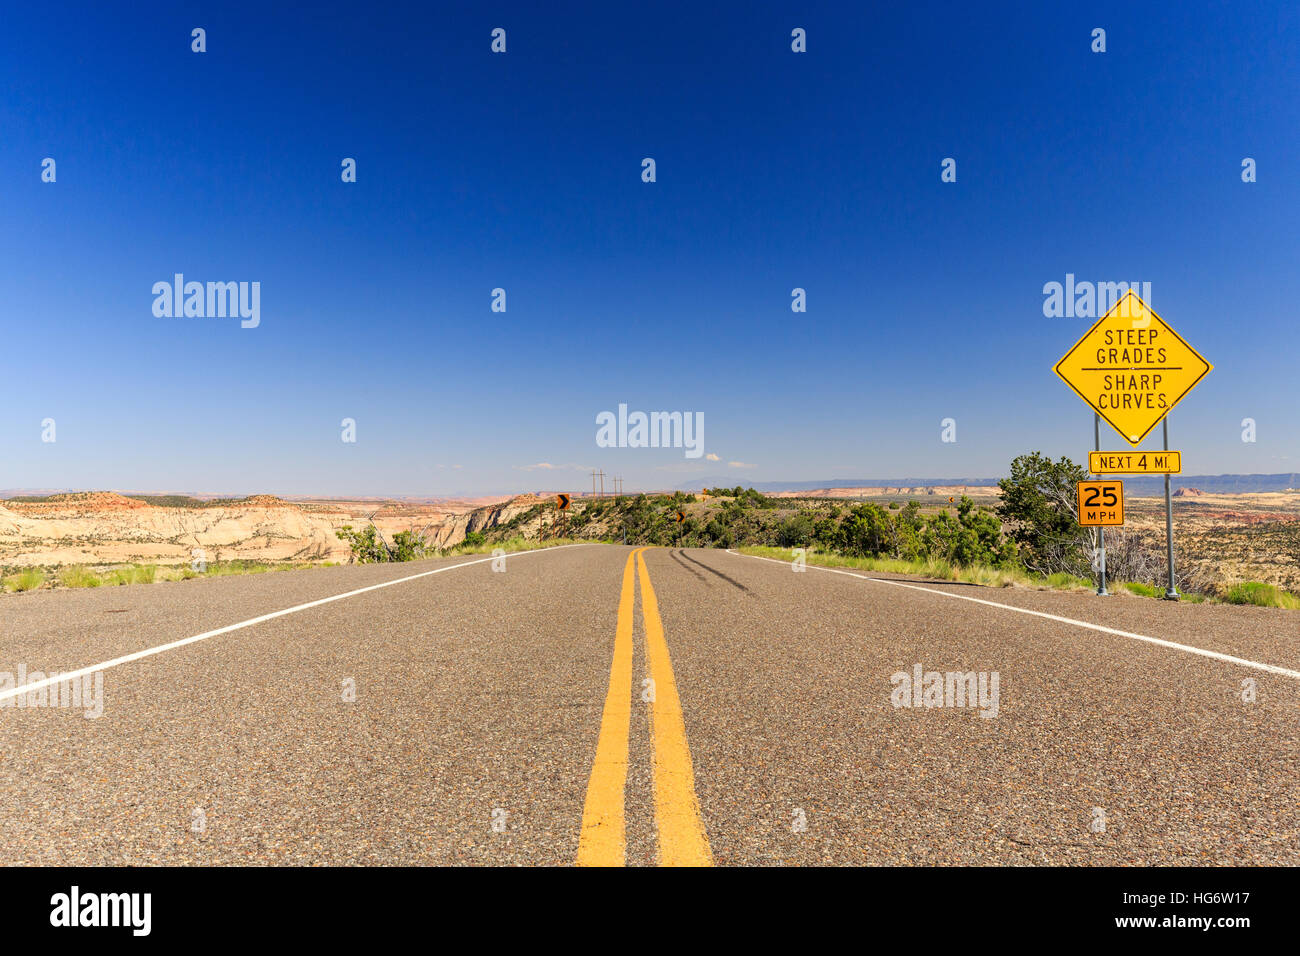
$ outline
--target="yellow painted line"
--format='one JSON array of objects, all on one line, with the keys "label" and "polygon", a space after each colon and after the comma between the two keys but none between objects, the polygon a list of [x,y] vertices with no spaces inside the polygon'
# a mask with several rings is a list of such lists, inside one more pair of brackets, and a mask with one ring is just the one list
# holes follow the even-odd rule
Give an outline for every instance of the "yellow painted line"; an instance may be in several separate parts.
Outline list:
[{"label": "yellow painted line", "polygon": [[586,795],[576,864],[580,866],[624,866],[626,858],[625,815],[625,789],[627,776],[632,685],[634,582],[633,562],[640,551],[633,551],[628,557],[624,571],[618,613],[613,659],[595,758]]},{"label": "yellow painted line", "polygon": [[641,588],[642,612],[645,624],[647,665],[653,682],[654,698],[651,708],[651,734],[653,743],[655,806],[660,866],[712,866],[711,850],[701,817],[694,785],[693,768],[679,698],[656,599],[641,549],[635,553]]}]

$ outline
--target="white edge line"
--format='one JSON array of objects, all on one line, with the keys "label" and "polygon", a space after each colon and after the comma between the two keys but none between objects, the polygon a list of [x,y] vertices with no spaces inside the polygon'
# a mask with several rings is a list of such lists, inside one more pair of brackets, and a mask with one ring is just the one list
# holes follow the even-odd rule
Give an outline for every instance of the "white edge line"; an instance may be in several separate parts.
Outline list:
[{"label": "white edge line", "polygon": [[[948,592],[902,581],[870,577],[839,569],[809,564],[805,564],[810,568],[849,576],[876,583],[889,584],[1004,609],[1144,642],[1276,674],[1294,679],[1300,680],[1300,671],[1253,661],[1214,651],[1138,634],[1052,614]],[[746,554],[729,549],[725,550],[730,554],[783,564],[788,563],[778,559]]]},{"label": "white edge line", "polygon": [[[451,570],[495,560],[493,556],[443,567],[342,593],[259,616],[241,622],[154,647],[131,653],[100,663],[0,692],[0,702],[8,699],[59,683],[69,681],[190,644],[304,610],[372,591]],[[586,545],[581,543],[507,553],[508,558],[556,551]]]}]

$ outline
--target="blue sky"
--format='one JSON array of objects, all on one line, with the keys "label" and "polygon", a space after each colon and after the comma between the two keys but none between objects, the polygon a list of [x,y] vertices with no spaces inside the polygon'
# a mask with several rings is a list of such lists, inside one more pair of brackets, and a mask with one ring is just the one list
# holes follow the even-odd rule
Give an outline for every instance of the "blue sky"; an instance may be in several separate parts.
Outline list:
[{"label": "blue sky", "polygon": [[[626,489],[672,486],[707,474],[741,482],[889,476],[997,476],[1026,449],[1087,459],[1093,415],[1050,370],[1092,320],[1043,317],[1043,284],[1064,279],[1151,282],[1151,305],[1217,367],[1169,419],[1187,474],[1300,471],[1297,364],[1300,239],[1300,14],[1294,4],[760,4],[342,6],[277,12],[270,4],[135,4],[124,10],[58,4],[12,8],[0,44],[0,333],[3,350],[0,486],[335,494],[445,494],[590,487],[590,468],[624,476]],[[597,448],[595,417],[618,408],[703,412],[708,460],[688,461],[681,450]],[[154,317],[152,285],[179,272],[196,281],[260,281],[262,321]],[[342,158],[357,159],[357,183],[340,182]],[[807,313],[790,312],[792,288],[807,289]],[[507,30],[507,53],[490,52],[492,28]],[[957,159],[957,183],[940,182],[943,158]],[[1241,182],[1242,158],[1256,159],[1258,182]],[[207,53],[191,52],[192,28],[206,29]],[[342,418],[356,419],[357,442],[340,441]],[[807,30],[807,53],[791,52],[793,28]],[[42,158],[56,159],[57,182],[41,182]],[[642,158],[656,159],[657,182],[641,182]],[[507,290],[507,312],[489,310],[495,287]],[[1095,26],[1107,30],[1105,54],[1090,51]],[[1245,417],[1257,420],[1257,442],[1240,441]],[[957,442],[939,440],[946,417],[957,420]],[[41,441],[43,419],[55,419],[57,441]]]}]

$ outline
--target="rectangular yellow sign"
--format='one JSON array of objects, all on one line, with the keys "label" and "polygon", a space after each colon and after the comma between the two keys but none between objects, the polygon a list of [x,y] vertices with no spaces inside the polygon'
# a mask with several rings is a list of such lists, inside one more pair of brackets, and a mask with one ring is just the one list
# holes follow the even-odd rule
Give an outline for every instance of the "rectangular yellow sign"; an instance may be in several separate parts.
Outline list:
[{"label": "rectangular yellow sign", "polygon": [[1181,451],[1154,451],[1136,452],[1094,451],[1089,453],[1089,471],[1094,474],[1181,474]]},{"label": "rectangular yellow sign", "polygon": [[1123,482],[1117,479],[1102,479],[1077,482],[1078,498],[1078,518],[1080,526],[1115,526],[1124,525]]}]

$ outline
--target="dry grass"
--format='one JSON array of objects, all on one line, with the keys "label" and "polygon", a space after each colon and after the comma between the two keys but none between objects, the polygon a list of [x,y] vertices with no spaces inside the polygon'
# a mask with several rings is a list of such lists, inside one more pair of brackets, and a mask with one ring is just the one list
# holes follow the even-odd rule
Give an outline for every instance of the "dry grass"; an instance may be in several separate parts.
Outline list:
[{"label": "dry grass", "polygon": [[[1071,590],[1090,589],[1094,586],[1089,580],[1064,574],[1056,574],[1046,577],[1029,574],[1022,569],[955,565],[943,560],[933,559],[914,561],[887,558],[849,557],[832,553],[809,551],[806,556],[807,563],[830,567],[842,567],[884,573],[893,573],[972,583],[990,587],[1022,587],[1043,590]],[[742,553],[788,561],[792,560],[792,552],[788,549],[758,546],[743,546],[736,549]]]},{"label": "dry grass", "polygon": [[[51,579],[40,569],[25,569],[3,578],[3,589],[9,593],[47,588],[87,588],[184,581],[207,577],[219,577],[338,566],[338,562],[270,562],[238,559],[208,563],[203,571],[197,571],[189,564],[161,567],[155,564],[131,564],[95,569],[80,564],[61,567]],[[519,538],[502,542],[452,548],[444,551],[445,555],[490,554],[499,547],[507,553],[589,542],[576,539],[548,539],[541,542]]]},{"label": "dry grass", "polygon": [[594,543],[593,539],[551,538],[541,541],[516,537],[500,542],[488,542],[476,545],[460,545],[444,550],[444,554],[450,555],[463,554],[467,555],[478,554],[490,554],[498,548],[506,552],[529,551],[566,545]]},{"label": "dry grass", "polygon": [[[1092,580],[1057,573],[1046,577],[1030,574],[1020,569],[952,565],[945,561],[906,561],[882,558],[854,558],[828,553],[809,551],[806,556],[807,563],[830,567],[843,567],[876,572],[904,574],[977,584],[990,587],[1021,587],[1039,590],[1092,590],[1096,586]],[[1186,603],[1229,603],[1293,609],[1300,609],[1300,596],[1262,582],[1245,582],[1228,587],[1216,596],[1186,592],[1179,597]],[[1124,591],[1140,597],[1163,599],[1163,588],[1142,583],[1111,580],[1108,584],[1112,591]],[[793,555],[789,549],[750,546],[734,549],[744,553],[791,562]]]},{"label": "dry grass", "polygon": [[101,578],[90,569],[82,565],[71,565],[60,569],[57,576],[57,586],[71,588],[92,588],[101,586],[104,582]]}]

